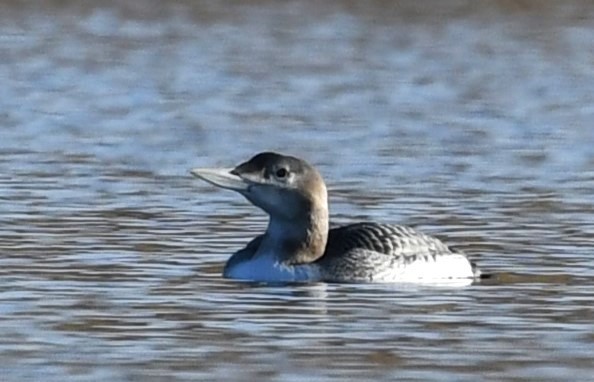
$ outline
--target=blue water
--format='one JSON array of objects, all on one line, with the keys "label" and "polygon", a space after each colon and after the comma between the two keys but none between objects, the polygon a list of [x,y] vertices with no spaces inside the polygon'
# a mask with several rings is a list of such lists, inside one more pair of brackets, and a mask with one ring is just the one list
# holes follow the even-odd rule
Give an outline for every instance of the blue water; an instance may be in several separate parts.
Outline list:
[{"label": "blue water", "polygon": [[[592,257],[594,242],[594,65],[594,6],[587,3],[492,2],[488,5],[460,2],[430,4],[332,1],[316,5],[298,2],[137,2],[90,4],[47,2],[40,6],[3,2],[0,16],[0,381],[304,380],[534,381],[591,380],[594,373],[594,264]],[[232,166],[265,149],[301,156],[319,168],[329,185],[332,220],[336,223],[370,220],[412,225],[465,252],[496,279],[464,288],[435,288],[394,285],[272,285],[237,283],[220,278],[225,259],[266,227],[266,217],[238,195],[213,188],[189,176],[191,167]]]}]

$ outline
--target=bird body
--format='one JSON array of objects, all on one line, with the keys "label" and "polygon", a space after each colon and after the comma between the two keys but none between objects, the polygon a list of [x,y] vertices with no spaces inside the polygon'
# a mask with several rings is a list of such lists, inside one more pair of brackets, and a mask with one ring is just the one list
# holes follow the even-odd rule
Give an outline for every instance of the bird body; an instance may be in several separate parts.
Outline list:
[{"label": "bird body", "polygon": [[269,214],[270,220],[265,233],[255,238],[242,249],[231,256],[224,268],[223,276],[227,278],[268,282],[287,281],[308,282],[315,281],[338,282],[421,282],[460,279],[471,280],[481,274],[463,253],[453,251],[440,240],[405,226],[367,222],[329,229],[327,193],[325,184],[317,169],[300,159],[275,153],[261,153],[232,169],[193,169],[192,174],[216,186],[239,192],[251,202]]}]

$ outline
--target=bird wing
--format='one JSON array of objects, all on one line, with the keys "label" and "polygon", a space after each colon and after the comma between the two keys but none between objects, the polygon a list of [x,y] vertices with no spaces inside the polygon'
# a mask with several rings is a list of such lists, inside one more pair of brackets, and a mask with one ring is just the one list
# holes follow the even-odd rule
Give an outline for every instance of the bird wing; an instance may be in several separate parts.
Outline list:
[{"label": "bird wing", "polygon": [[[398,281],[407,278],[440,277],[448,277],[450,271],[446,270],[443,266],[451,264],[456,267],[464,268],[466,263],[470,266],[464,254],[455,252],[438,239],[424,234],[405,226],[371,223],[357,223],[330,230],[325,253],[318,261],[321,267],[326,272],[325,279],[333,281]],[[420,264],[421,268],[415,266]]]},{"label": "bird wing", "polygon": [[353,250],[366,250],[376,252],[387,256],[403,258],[425,256],[435,256],[454,253],[450,248],[438,239],[427,235],[405,226],[373,223],[358,223],[335,228],[330,230],[326,250],[324,257],[335,257]]}]

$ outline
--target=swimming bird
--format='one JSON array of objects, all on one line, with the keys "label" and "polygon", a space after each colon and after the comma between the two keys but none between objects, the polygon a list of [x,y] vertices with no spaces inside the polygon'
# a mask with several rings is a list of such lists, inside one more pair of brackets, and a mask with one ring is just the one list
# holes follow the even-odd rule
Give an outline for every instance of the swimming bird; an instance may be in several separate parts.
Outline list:
[{"label": "swimming bird", "polygon": [[265,151],[231,169],[210,169],[198,168],[190,170],[193,175],[217,187],[236,191],[269,215],[269,221],[265,233],[254,238],[242,249],[233,254],[226,263],[223,272],[224,278],[271,282],[307,282],[311,281],[342,282],[437,282],[443,280],[461,279],[472,280],[481,274],[463,253],[452,250],[438,239],[424,234],[406,226],[368,222],[356,223],[330,229],[326,184],[319,172],[304,160],[291,156]]}]

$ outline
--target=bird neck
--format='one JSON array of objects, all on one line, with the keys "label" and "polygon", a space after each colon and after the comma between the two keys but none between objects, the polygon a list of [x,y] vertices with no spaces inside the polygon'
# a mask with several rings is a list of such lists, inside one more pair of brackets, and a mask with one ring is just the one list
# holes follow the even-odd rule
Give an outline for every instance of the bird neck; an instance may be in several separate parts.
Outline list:
[{"label": "bird neck", "polygon": [[272,254],[285,264],[294,265],[310,263],[318,259],[324,254],[328,237],[329,223],[327,206],[314,206],[305,213],[293,219],[271,216],[269,222],[263,241],[258,251]]}]

